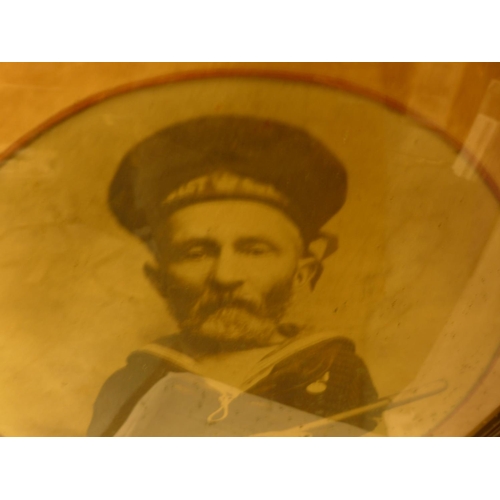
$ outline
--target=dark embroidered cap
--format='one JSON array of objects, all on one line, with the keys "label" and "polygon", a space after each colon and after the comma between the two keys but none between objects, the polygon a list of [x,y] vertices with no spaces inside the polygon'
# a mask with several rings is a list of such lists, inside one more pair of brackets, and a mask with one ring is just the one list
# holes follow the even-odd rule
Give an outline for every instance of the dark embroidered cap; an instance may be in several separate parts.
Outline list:
[{"label": "dark embroidered cap", "polygon": [[320,142],[305,131],[293,126],[275,121],[242,116],[208,116],[176,124],[160,131],[140,142],[123,159],[111,184],[109,194],[109,205],[120,223],[128,230],[145,240],[150,239],[152,229],[167,213],[186,205],[214,199],[249,199],[269,204],[283,210],[298,226],[307,242],[316,238],[320,229],[341,207],[346,199],[347,175],[340,161]]}]

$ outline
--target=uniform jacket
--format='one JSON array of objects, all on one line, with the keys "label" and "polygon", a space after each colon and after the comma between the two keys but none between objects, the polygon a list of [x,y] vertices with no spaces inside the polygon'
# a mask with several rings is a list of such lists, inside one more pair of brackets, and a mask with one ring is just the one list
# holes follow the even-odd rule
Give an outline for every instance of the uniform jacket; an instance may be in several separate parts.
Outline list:
[{"label": "uniform jacket", "polygon": [[[263,358],[255,367],[243,390],[247,395],[275,402],[287,408],[293,408],[321,418],[332,416],[345,411],[367,405],[376,401],[378,396],[366,366],[355,352],[354,342],[328,333],[321,333],[305,337],[291,339]],[[193,359],[173,348],[175,336],[161,338],[153,344],[131,354],[125,367],[114,374],[105,382],[95,403],[93,417],[88,430],[88,436],[113,436],[120,430],[138,404],[156,386],[169,375],[192,374],[202,375]],[[349,419],[345,423],[370,431],[376,426],[375,414],[366,413]],[[189,430],[182,433],[189,436]]]}]

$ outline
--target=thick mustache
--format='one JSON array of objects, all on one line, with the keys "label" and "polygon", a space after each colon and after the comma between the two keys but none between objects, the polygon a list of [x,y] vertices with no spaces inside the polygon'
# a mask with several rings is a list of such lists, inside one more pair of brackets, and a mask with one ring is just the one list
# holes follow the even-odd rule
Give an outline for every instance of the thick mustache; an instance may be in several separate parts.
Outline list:
[{"label": "thick mustache", "polygon": [[243,309],[253,314],[256,314],[260,312],[260,306],[254,302],[240,297],[209,297],[202,300],[195,307],[195,314],[208,315],[212,314],[221,309],[230,308],[236,308]]}]

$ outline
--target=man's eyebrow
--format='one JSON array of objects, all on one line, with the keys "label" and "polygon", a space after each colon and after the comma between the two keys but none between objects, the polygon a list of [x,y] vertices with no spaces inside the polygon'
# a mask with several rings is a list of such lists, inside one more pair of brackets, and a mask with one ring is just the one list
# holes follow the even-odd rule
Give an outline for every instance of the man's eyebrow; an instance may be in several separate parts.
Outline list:
[{"label": "man's eyebrow", "polygon": [[176,240],[170,240],[169,242],[171,246],[184,248],[198,245],[209,246],[217,247],[218,246],[217,242],[213,239],[206,237],[193,237],[189,238]]},{"label": "man's eyebrow", "polygon": [[280,246],[270,239],[264,236],[251,236],[249,237],[242,237],[237,239],[236,244],[238,246],[250,245],[259,244],[265,244],[276,250],[280,250]]},{"label": "man's eyebrow", "polygon": [[219,245],[214,240],[204,237],[199,238],[195,237],[193,238],[188,238],[175,241],[170,241],[165,248],[165,255],[169,259],[176,260],[181,259],[191,251],[197,248],[201,247],[202,251],[212,254],[217,254],[220,250]]}]

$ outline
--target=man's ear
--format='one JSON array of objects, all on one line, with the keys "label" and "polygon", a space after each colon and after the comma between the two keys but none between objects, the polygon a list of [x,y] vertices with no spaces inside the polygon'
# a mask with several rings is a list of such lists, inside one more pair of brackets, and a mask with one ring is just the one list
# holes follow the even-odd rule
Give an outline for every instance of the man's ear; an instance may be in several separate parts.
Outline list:
[{"label": "man's ear", "polygon": [[294,283],[297,288],[301,288],[307,285],[312,289],[318,278],[321,273],[322,269],[321,263],[313,256],[309,256],[303,258],[299,260],[298,267],[294,279]]}]

